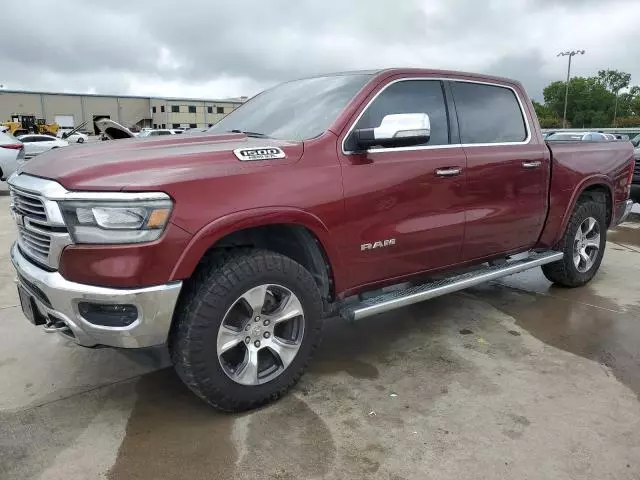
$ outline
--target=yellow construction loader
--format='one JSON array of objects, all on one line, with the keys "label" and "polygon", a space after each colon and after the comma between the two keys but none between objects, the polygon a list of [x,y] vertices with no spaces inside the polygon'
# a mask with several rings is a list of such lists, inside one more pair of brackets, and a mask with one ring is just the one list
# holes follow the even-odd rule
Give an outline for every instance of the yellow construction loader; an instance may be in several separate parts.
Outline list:
[{"label": "yellow construction loader", "polygon": [[35,133],[56,136],[60,126],[56,123],[47,124],[45,119],[36,119],[32,116],[24,115],[12,115],[11,121],[4,122],[0,123],[0,130],[4,130],[15,136],[17,136],[29,133]]}]

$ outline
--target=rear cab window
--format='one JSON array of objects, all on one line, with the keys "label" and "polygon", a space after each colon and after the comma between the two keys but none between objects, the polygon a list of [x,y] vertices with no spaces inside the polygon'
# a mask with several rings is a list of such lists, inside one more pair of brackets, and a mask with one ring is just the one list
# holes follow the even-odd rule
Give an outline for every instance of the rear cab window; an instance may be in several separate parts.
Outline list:
[{"label": "rear cab window", "polygon": [[462,145],[517,143],[523,143],[528,140],[529,134],[521,105],[514,91],[509,87],[462,81],[451,81],[451,87],[456,107]]}]

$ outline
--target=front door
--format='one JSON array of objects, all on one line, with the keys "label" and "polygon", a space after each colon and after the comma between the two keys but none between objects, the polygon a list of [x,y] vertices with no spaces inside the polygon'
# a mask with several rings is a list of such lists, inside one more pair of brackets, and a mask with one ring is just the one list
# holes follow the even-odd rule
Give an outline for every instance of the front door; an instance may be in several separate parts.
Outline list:
[{"label": "front door", "polygon": [[[342,168],[346,215],[345,243],[342,247],[342,255],[348,264],[351,288],[454,264],[460,261],[465,219],[465,158],[463,150],[452,137],[443,81],[436,80],[404,79],[388,82],[365,109],[345,135],[340,154]],[[386,115],[399,113],[426,113],[430,116],[431,136],[428,142],[420,146],[391,148],[374,148],[363,152],[358,149],[353,129],[378,127]]]},{"label": "front door", "polygon": [[463,81],[452,81],[451,85],[457,113],[461,139],[467,159],[466,224],[462,259],[468,261],[486,258],[503,253],[529,249],[536,243],[544,224],[546,211],[550,155],[546,146],[533,137],[531,126],[527,125],[523,104],[519,101],[515,90],[507,86],[492,85]]}]

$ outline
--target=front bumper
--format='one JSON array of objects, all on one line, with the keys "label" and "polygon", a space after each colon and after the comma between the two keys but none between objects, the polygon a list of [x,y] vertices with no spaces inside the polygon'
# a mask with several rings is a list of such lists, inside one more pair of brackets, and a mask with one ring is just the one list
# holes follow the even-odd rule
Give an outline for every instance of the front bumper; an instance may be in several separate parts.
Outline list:
[{"label": "front bumper", "polygon": [[[11,260],[18,274],[17,282],[33,297],[36,307],[41,315],[58,323],[62,321],[66,328],[56,328],[63,334],[80,345],[90,347],[100,345],[125,348],[140,348],[163,344],[167,339],[175,306],[182,286],[182,282],[174,282],[169,284],[136,289],[118,289],[92,286],[67,281],[57,272],[49,272],[35,265],[23,256],[16,243],[11,248]],[[107,304],[132,304],[138,308],[138,317],[132,324],[125,327],[110,327],[92,324],[80,315],[77,304],[81,301],[85,301]]]},{"label": "front bumper", "polygon": [[616,225],[617,225],[625,221],[631,213],[634,202],[630,198],[621,204],[620,204],[618,217],[616,221]]}]

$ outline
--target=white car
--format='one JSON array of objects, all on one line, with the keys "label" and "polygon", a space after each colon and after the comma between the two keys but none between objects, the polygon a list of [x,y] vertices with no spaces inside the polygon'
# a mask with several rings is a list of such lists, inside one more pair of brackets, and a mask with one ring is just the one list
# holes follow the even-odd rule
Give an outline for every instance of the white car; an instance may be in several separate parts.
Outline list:
[{"label": "white car", "polygon": [[25,158],[28,159],[37,155],[48,151],[54,149],[68,146],[70,142],[49,135],[33,134],[26,134],[17,138],[24,144]]},{"label": "white car", "polygon": [[6,181],[15,171],[24,159],[24,146],[20,141],[7,132],[0,132],[0,179]]},{"label": "white car", "polygon": [[82,143],[86,142],[89,138],[87,134],[77,131],[67,136],[64,134],[72,130],[62,130],[58,132],[57,137],[58,138],[68,141],[70,143]]},{"label": "white car", "polygon": [[182,134],[184,130],[178,129],[155,129],[153,130],[148,130],[140,132],[141,133],[137,136],[142,138],[146,137],[157,136],[169,135]]}]

